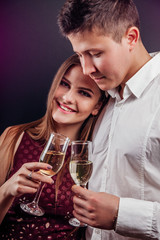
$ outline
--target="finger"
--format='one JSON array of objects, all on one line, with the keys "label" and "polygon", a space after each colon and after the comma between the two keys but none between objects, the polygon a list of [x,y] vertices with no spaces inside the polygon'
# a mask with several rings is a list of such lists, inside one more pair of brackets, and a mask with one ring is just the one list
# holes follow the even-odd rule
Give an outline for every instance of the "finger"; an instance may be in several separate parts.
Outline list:
[{"label": "finger", "polygon": [[33,170],[37,170],[42,169],[47,170],[48,169],[52,169],[52,166],[46,163],[38,162],[32,162],[28,163],[25,163],[23,166],[27,169],[32,171]]},{"label": "finger", "polygon": [[33,194],[37,192],[38,187],[29,186],[25,185],[22,185],[18,187],[16,191],[18,195],[27,194],[25,193],[32,194]]},{"label": "finger", "polygon": [[31,182],[33,182],[37,183],[42,182],[50,184],[53,184],[54,183],[52,178],[41,174],[38,170],[38,172],[31,171],[27,169],[25,169],[25,172],[24,170],[23,175],[27,181],[26,185],[30,185]]},{"label": "finger", "polygon": [[74,210],[73,209],[73,213],[74,217],[76,217],[82,224],[82,222],[87,224],[88,225],[96,227],[98,226],[96,223],[96,218],[95,214],[86,212],[87,213],[83,212],[85,214],[81,214]]},{"label": "finger", "polygon": [[79,197],[81,196],[76,196],[76,194],[73,198],[73,202],[75,206],[76,205],[78,207],[83,208],[84,207],[85,209],[87,202],[87,200],[83,198]]},{"label": "finger", "polygon": [[39,172],[32,172],[31,178],[32,176],[32,181],[41,182],[52,184],[53,184],[53,179],[50,177],[43,175]]},{"label": "finger", "polygon": [[74,204],[74,209],[77,214],[84,216],[88,216],[89,213],[88,210],[83,207],[83,205],[81,208],[81,205]]},{"label": "finger", "polygon": [[33,172],[33,171],[41,169],[47,170],[52,168],[53,167],[46,163],[34,162],[30,162],[32,163],[25,163],[23,166],[25,177],[31,181],[36,181],[40,182],[39,181],[51,184],[53,184],[53,182],[52,178],[43,175],[38,172]]},{"label": "finger", "polygon": [[82,215],[87,216],[89,214],[91,214],[95,212],[95,208],[94,205],[91,204],[90,201],[80,198],[76,196],[73,197],[74,208],[76,212]]},{"label": "finger", "polygon": [[88,217],[78,214],[74,209],[73,213],[74,217],[78,219],[81,223],[86,223],[86,224],[91,226],[92,225],[91,221]]},{"label": "finger", "polygon": [[90,195],[90,191],[85,188],[79,187],[81,186],[73,185],[72,188],[72,190],[76,195],[77,196],[80,198],[87,200],[88,199]]},{"label": "finger", "polygon": [[34,172],[29,172],[32,173],[32,177],[30,178],[29,179],[27,174],[25,174],[23,175],[22,178],[21,177],[19,182],[18,180],[19,184],[20,184],[24,186],[26,186],[37,189],[39,187],[40,181],[41,180],[37,180],[33,175]]}]

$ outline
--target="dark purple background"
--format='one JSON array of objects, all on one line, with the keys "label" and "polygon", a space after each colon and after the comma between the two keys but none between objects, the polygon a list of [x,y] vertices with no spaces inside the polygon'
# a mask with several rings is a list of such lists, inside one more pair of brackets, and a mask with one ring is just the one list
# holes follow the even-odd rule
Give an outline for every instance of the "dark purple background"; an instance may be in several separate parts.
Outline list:
[{"label": "dark purple background", "polygon": [[[38,119],[45,113],[47,94],[53,78],[60,64],[69,56],[73,53],[70,43],[60,35],[57,23],[57,15],[60,8],[63,4],[65,0],[0,0],[0,133],[8,126],[27,122]],[[149,52],[157,51],[160,50],[160,0],[134,0],[139,10],[141,22],[141,33],[144,44]]]}]

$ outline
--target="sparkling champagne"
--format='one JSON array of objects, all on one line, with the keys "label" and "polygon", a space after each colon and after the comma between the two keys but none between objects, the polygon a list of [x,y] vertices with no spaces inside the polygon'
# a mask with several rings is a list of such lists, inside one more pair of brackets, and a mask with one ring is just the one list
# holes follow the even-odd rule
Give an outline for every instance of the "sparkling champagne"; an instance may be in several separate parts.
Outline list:
[{"label": "sparkling champagne", "polygon": [[40,159],[40,162],[44,162],[50,164],[52,167],[52,169],[44,170],[45,169],[40,169],[40,173],[44,175],[46,175],[51,177],[55,175],[61,168],[64,162],[65,154],[65,153],[54,151],[49,151],[44,155],[44,159]]},{"label": "sparkling champagne", "polygon": [[92,173],[93,165],[94,164],[90,161],[84,160],[74,160],[70,162],[70,166],[69,167],[70,169],[70,173],[72,178],[77,185],[84,186],[86,185]]}]

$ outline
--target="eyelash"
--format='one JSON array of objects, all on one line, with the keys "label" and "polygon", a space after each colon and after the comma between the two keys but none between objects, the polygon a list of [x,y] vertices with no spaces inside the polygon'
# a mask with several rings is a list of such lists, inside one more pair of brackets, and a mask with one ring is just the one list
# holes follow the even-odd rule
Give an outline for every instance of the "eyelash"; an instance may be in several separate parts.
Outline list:
[{"label": "eyelash", "polygon": [[[83,90],[79,90],[79,92],[77,92],[83,96],[90,98],[91,96],[89,93]],[[63,80],[61,80],[60,85],[65,87],[70,88],[70,85],[66,82]]]},{"label": "eyelash", "polygon": [[90,53],[92,57],[98,57],[96,58],[100,57],[101,53],[102,52],[97,52],[99,53],[93,54]]},{"label": "eyelash", "polygon": [[68,87],[69,89],[70,85],[68,83],[63,80],[61,80],[60,85],[66,87]]},{"label": "eyelash", "polygon": [[[97,58],[101,56],[101,52],[99,52],[95,54],[93,53],[94,54],[90,53],[89,52],[90,56],[95,57]],[[80,54],[76,53],[79,59],[82,57]]]},{"label": "eyelash", "polygon": [[80,90],[79,93],[84,96],[87,97],[91,98],[91,95],[89,93],[82,90]]}]

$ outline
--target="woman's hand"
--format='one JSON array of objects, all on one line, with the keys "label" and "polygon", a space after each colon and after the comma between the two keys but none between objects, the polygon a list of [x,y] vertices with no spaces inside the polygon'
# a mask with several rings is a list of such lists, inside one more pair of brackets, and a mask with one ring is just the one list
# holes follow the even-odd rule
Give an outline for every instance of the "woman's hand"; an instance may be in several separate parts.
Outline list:
[{"label": "woman's hand", "polygon": [[81,222],[86,223],[91,226],[93,227],[110,230],[114,228],[114,221],[118,211],[119,201],[119,197],[109,194],[102,192],[94,192],[75,185],[71,188],[75,194],[73,198],[74,205],[74,209],[73,213],[76,218]]},{"label": "woman's hand", "polygon": [[[44,170],[53,168],[51,166],[45,163],[35,162],[31,162],[33,163],[26,163],[10,178],[0,187],[0,224],[12,203],[14,199],[14,198],[26,193],[30,193],[32,194],[36,192],[38,188],[40,182],[42,182],[52,184],[53,182],[52,178],[45,176],[44,176],[37,171],[40,169],[44,169]],[[28,176],[32,175],[31,176],[31,177]]]},{"label": "woman's hand", "polygon": [[[26,193],[30,193],[32,194],[36,192],[39,185],[39,182],[42,182],[52,184],[53,182],[53,180],[49,177],[43,175],[38,172],[37,170],[42,169],[47,170],[45,169],[49,169],[53,168],[49,165],[45,163],[35,162],[31,162],[33,163],[27,163],[23,164],[21,168],[9,179],[3,184],[3,189],[5,186],[5,194],[8,196],[17,197],[21,195]],[[28,176],[31,175],[31,177]]]}]

